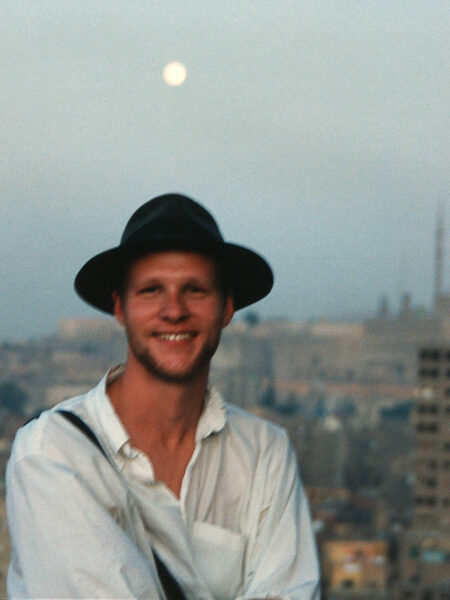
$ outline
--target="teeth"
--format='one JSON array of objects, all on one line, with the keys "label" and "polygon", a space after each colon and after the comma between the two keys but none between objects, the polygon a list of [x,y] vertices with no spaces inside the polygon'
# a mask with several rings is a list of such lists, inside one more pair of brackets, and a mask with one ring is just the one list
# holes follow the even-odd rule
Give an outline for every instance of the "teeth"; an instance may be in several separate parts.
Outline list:
[{"label": "teeth", "polygon": [[189,339],[193,335],[189,333],[181,333],[179,334],[159,334],[159,337],[164,340],[171,341],[179,341]]}]

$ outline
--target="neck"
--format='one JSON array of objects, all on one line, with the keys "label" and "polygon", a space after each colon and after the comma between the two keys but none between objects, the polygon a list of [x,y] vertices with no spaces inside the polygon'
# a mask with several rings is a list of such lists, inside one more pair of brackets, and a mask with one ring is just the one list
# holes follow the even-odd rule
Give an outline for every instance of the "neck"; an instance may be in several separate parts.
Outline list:
[{"label": "neck", "polygon": [[121,375],[109,385],[107,391],[116,412],[130,436],[132,444],[141,448],[149,441],[156,442],[170,446],[176,446],[182,443],[186,436],[194,435],[203,407],[207,384],[209,369],[206,369],[188,382],[179,383],[166,381],[149,372],[139,363],[129,359]]}]

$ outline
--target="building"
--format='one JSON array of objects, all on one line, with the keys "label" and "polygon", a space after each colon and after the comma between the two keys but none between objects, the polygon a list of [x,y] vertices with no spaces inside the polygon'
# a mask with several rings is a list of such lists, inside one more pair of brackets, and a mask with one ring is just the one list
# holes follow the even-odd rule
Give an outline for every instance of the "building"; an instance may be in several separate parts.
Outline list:
[{"label": "building", "polygon": [[323,546],[323,576],[328,589],[328,598],[350,598],[354,599],[373,598],[385,598],[386,587],[388,575],[388,550],[387,543],[382,540],[373,540],[369,541],[363,540],[329,540]]},{"label": "building", "polygon": [[405,532],[401,556],[400,571],[401,584],[398,598],[409,600],[449,600],[450,596],[450,346],[435,344],[421,349],[419,353],[418,368],[418,390],[413,422],[416,442],[414,512],[412,526]]},{"label": "building", "polygon": [[345,432],[339,419],[333,415],[328,417],[305,427],[304,436],[304,450],[302,454],[303,475],[309,486],[313,488],[317,487],[344,488],[345,468],[347,457],[347,448]]},{"label": "building", "polygon": [[432,528],[445,529],[450,533],[450,345],[448,348],[440,347],[425,348],[420,351],[418,371],[419,388],[414,421],[416,440],[416,482],[414,527],[427,525]]}]

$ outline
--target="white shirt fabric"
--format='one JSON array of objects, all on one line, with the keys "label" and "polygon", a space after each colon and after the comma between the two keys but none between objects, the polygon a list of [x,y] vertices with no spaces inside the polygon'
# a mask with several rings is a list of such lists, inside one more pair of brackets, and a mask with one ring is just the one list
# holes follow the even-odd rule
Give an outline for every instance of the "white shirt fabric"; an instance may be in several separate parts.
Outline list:
[{"label": "white shirt fabric", "polygon": [[[106,377],[89,393],[63,402],[20,430],[16,436],[7,470],[7,508],[12,550],[7,584],[9,598],[116,598],[163,599],[151,548],[155,550],[179,582],[189,600],[227,600],[275,597],[285,600],[315,600],[319,599],[318,564],[306,497],[298,477],[296,459],[284,430],[223,401],[217,391],[210,390],[197,428],[195,449],[184,476],[179,500],[163,483],[156,481],[151,463],[146,455],[130,446],[128,435],[106,395]],[[75,412],[94,430],[111,464],[87,437],[55,410],[62,408]]]}]

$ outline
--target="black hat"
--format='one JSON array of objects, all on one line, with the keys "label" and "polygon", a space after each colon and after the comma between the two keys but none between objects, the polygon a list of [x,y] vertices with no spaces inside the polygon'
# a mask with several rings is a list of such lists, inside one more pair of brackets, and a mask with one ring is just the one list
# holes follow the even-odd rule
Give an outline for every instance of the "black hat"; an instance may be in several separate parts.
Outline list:
[{"label": "black hat", "polygon": [[74,284],[77,292],[86,302],[99,309],[108,313],[113,313],[113,292],[119,288],[123,278],[124,270],[132,259],[154,251],[177,249],[197,251],[217,259],[223,268],[227,284],[234,296],[234,306],[236,310],[249,305],[265,297],[270,291],[273,285],[273,276],[270,266],[260,255],[245,247],[225,242],[213,217],[204,207],[188,197],[178,194],[165,194],[148,201],[133,213],[124,230],[119,246],[96,255],[83,266],[77,275]]}]

